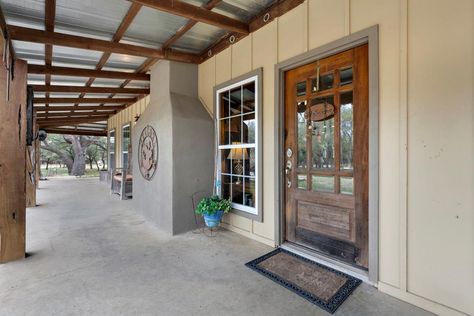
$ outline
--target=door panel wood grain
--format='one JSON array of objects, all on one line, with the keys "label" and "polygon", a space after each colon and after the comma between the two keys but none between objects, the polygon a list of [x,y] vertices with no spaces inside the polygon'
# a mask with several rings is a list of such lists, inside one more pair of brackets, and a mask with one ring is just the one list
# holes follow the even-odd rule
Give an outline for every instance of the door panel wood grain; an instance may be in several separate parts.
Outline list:
[{"label": "door panel wood grain", "polygon": [[285,73],[285,145],[284,149],[285,187],[285,235],[287,241],[301,245],[362,268],[368,269],[368,48],[366,44],[291,70]]}]

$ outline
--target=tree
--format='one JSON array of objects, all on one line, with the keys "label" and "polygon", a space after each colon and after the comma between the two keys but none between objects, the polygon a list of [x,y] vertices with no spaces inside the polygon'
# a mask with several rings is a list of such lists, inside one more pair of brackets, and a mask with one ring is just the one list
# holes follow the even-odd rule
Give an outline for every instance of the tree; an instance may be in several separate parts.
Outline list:
[{"label": "tree", "polygon": [[104,141],[102,137],[69,135],[49,135],[47,139],[42,142],[41,149],[46,150],[57,155],[57,156],[66,166],[68,170],[68,174],[78,176],[84,175],[86,162],[86,152],[89,146],[94,145],[102,150],[106,150],[105,146],[103,146]]},{"label": "tree", "polygon": [[91,170],[93,167],[94,163],[98,171],[100,170],[99,161],[101,161],[104,167],[105,165],[105,161],[107,150],[107,146],[106,139],[102,137],[103,138],[98,138],[94,143],[87,147],[86,154],[86,159],[89,164]]},{"label": "tree", "polygon": [[58,155],[57,154],[47,150],[41,150],[40,153],[41,162],[44,163],[42,162],[46,163],[46,170],[50,169],[49,168],[49,164],[60,162],[60,159]]}]

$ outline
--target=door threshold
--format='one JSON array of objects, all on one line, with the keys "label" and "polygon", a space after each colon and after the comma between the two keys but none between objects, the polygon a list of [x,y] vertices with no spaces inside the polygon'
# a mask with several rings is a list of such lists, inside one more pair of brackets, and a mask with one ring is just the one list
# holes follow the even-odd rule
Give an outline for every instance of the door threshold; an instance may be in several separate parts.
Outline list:
[{"label": "door threshold", "polygon": [[374,282],[369,280],[369,276],[368,271],[362,270],[350,265],[328,257],[326,256],[310,250],[306,248],[289,242],[286,242],[280,245],[280,247],[285,250],[292,252],[305,258],[316,262],[331,268],[357,278],[370,285],[377,287],[377,286]]}]

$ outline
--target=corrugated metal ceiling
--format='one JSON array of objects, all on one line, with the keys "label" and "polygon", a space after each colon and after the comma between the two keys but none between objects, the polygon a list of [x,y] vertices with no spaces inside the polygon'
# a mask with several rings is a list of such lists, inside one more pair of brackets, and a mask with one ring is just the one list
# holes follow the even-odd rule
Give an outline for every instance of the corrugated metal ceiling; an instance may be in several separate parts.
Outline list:
[{"label": "corrugated metal ceiling", "polygon": [[[56,32],[106,40],[111,40],[127,13],[132,3],[126,0],[56,0],[55,30]],[[121,42],[136,45],[159,48],[183,26],[187,23],[188,19],[156,10],[146,7],[142,7],[123,36]],[[0,4],[8,24],[44,30],[45,6],[45,0],[0,0]],[[200,53],[228,32],[208,24],[196,23],[197,24],[181,37],[171,48],[194,53]],[[58,46],[53,46],[52,66],[94,69],[102,56],[102,52]],[[272,4],[273,0],[224,0],[213,9],[214,12],[247,22],[264,9]],[[27,60],[29,64],[45,65],[45,49],[43,44],[14,41],[13,45],[18,58]],[[145,62],[146,58],[112,53],[103,68],[105,70],[134,72]],[[60,76],[52,76],[51,85],[63,85],[84,86],[89,78]],[[97,78],[91,86],[119,87],[125,80]],[[28,74],[28,80],[29,84],[45,84],[45,75]],[[131,81],[126,87],[148,88],[148,83],[141,81]],[[199,7],[209,0],[182,0]],[[35,97],[44,97],[46,93],[40,92],[35,92]],[[78,93],[66,95],[78,97]],[[98,94],[89,94],[96,97]]]}]

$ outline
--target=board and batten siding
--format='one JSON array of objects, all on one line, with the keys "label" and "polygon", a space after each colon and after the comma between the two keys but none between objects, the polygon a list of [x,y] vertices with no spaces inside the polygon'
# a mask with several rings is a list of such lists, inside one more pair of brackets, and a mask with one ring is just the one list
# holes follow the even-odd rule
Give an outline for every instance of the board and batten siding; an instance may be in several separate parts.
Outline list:
[{"label": "board and batten siding", "polygon": [[[117,168],[122,167],[122,154],[121,156],[122,148],[122,138],[121,132],[122,126],[127,123],[131,123],[131,129],[132,131],[135,124],[135,117],[142,114],[145,109],[148,105],[150,100],[150,96],[146,96],[132,105],[114,115],[108,119],[107,126],[108,131],[115,129],[116,131],[116,142],[115,153],[116,161],[115,161]],[[132,152],[134,150],[132,147]]]},{"label": "board and batten siding", "polygon": [[225,217],[225,226],[229,229],[270,245],[276,245],[275,218],[278,206],[274,198],[278,187],[275,171],[275,107],[274,102],[275,64],[342,37],[378,24],[379,29],[379,281],[377,285],[380,290],[441,315],[474,314],[474,114],[474,35],[474,0],[307,0],[301,5],[201,64],[199,68],[199,96],[209,112],[213,113],[213,86],[263,66],[263,223],[232,214]]}]

